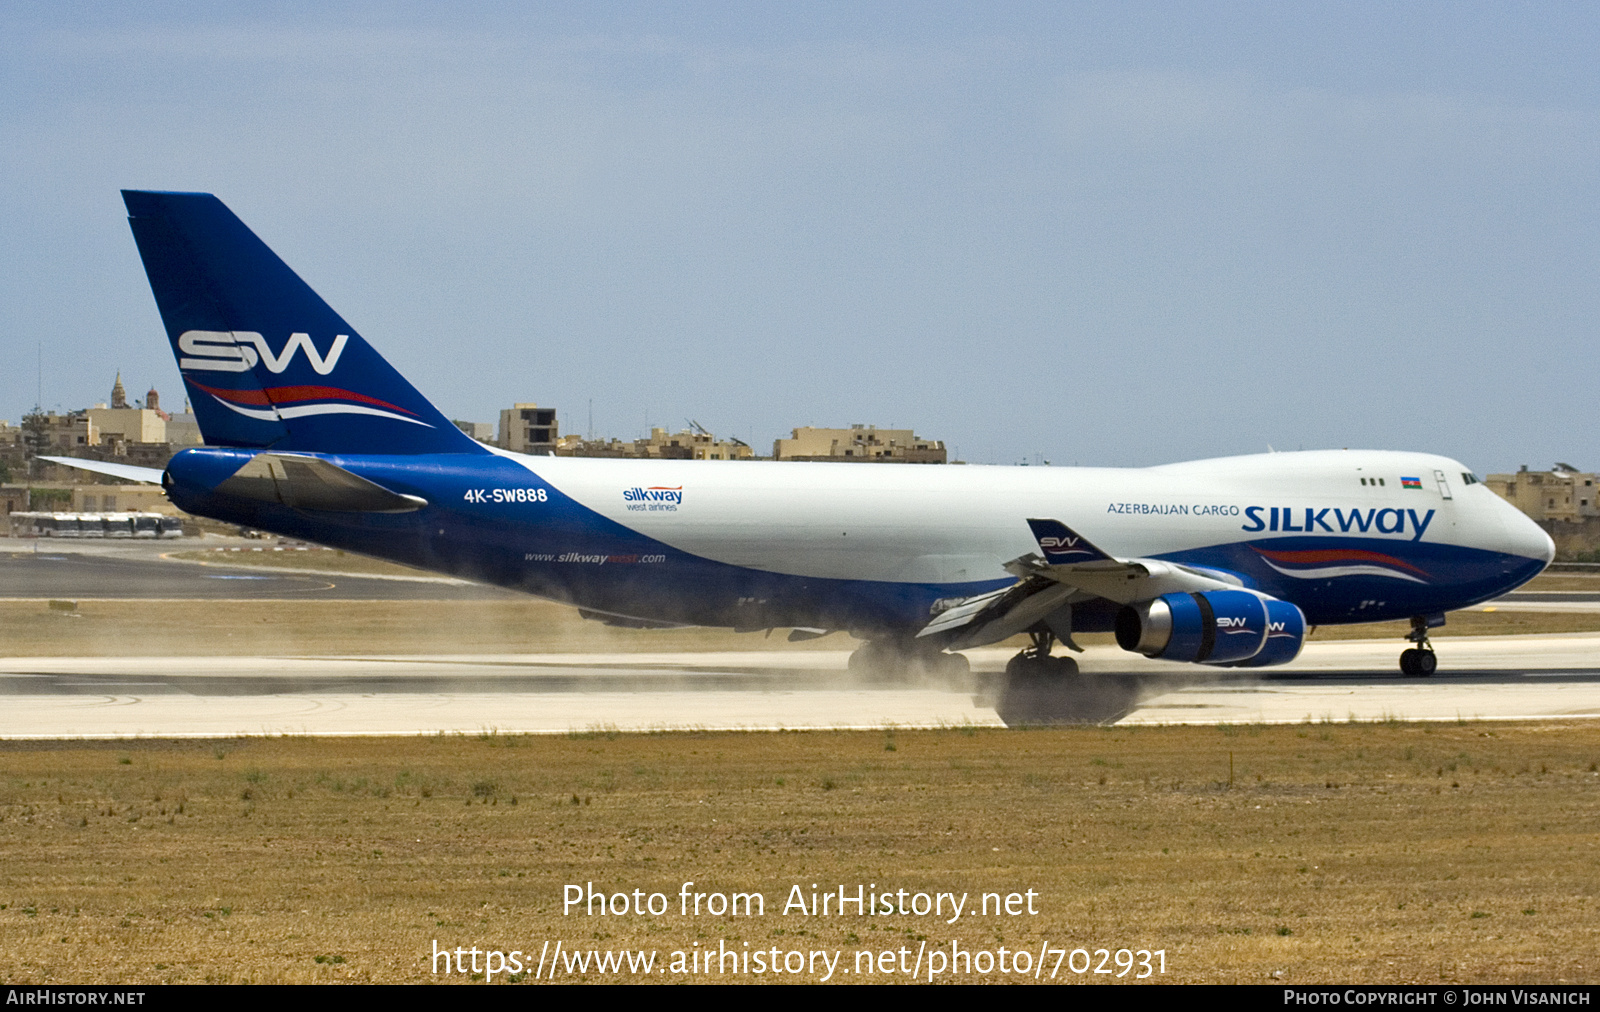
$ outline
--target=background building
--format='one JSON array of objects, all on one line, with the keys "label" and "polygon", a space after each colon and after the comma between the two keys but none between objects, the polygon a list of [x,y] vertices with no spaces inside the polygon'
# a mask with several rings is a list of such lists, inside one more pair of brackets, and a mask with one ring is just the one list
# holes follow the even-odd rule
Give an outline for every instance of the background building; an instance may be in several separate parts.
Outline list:
[{"label": "background building", "polygon": [[53,482],[39,482],[30,486],[13,483],[0,486],[0,515],[33,510],[79,513],[112,512],[147,512],[178,516],[184,515],[168,500],[160,486],[145,484],[108,484]]},{"label": "background building", "polygon": [[775,440],[774,459],[807,461],[944,464],[948,460],[943,441],[921,439],[910,429],[879,429],[875,426],[856,424],[847,429],[797,428],[792,431],[792,438]]},{"label": "background building", "polygon": [[63,414],[38,412],[26,416],[19,427],[7,430],[16,434],[13,445],[25,448],[36,453],[68,454],[87,447],[100,445],[99,431],[84,410]]},{"label": "background building", "polygon": [[146,443],[167,443],[166,419],[161,412],[142,408],[109,408],[103,405],[98,405],[83,412],[96,432],[98,438],[91,445],[102,443],[109,445],[119,442]]},{"label": "background building", "polygon": [[534,403],[519,403],[500,412],[497,443],[501,448],[534,455],[551,455],[555,454],[558,435],[558,426],[556,410],[551,408],[540,408]]},{"label": "background building", "polygon": [[105,402],[72,414],[86,416],[93,431],[86,445],[114,446],[119,443],[138,444],[170,444],[176,448],[203,443],[198,424],[187,404],[182,414],[171,414],[161,409],[159,392],[152,387],[141,402],[129,405],[119,374],[113,386],[109,408]]},{"label": "background building", "polygon": [[498,445],[498,436],[495,424],[456,420],[452,420],[453,424],[464,433],[476,441],[488,444]]},{"label": "background building", "polygon": [[1516,474],[1490,474],[1485,479],[1485,484],[1534,520],[1576,523],[1592,518],[1600,518],[1600,503],[1596,502],[1597,474],[1580,472],[1567,463],[1557,463],[1551,471],[1529,471],[1525,464]]},{"label": "background building", "polygon": [[[0,420],[0,485],[23,485],[23,492],[8,491],[2,499],[10,510],[28,508],[15,503],[28,498],[25,486],[34,486],[40,499],[51,497],[50,488],[72,488],[80,485],[116,483],[118,479],[35,459],[42,455],[71,456],[162,469],[177,450],[203,443],[199,427],[191,411],[173,415],[161,410],[159,393],[153,387],[142,401],[130,405],[118,374],[108,404],[62,413],[35,410],[24,417],[18,426]],[[69,508],[63,503],[54,503],[51,508]]]},{"label": "background building", "polygon": [[586,440],[576,436],[563,437],[557,445],[556,454],[562,456],[587,457],[615,457],[655,459],[734,460],[757,460],[750,445],[734,438],[720,439],[696,423],[691,423],[691,427],[672,434],[659,427],[652,428],[649,437],[628,442],[615,439],[605,440]]},{"label": "background building", "polygon": [[1515,474],[1491,474],[1486,477],[1484,483],[1535,521],[1555,541],[1557,561],[1600,562],[1600,504],[1595,496],[1600,489],[1600,474],[1581,472],[1567,463],[1558,463],[1549,471],[1530,471],[1525,465]]},{"label": "background building", "polygon": [[[556,409],[540,407],[534,403],[520,403],[501,411],[495,444],[505,449],[529,454],[581,457],[659,459],[738,460],[757,459],[751,447],[736,438],[720,439],[696,422],[690,421],[690,427],[673,434],[660,427],[651,428],[649,437],[628,441],[611,438],[590,439],[576,434],[560,436]],[[482,440],[482,427],[475,423],[456,421],[456,425],[468,434]]]}]

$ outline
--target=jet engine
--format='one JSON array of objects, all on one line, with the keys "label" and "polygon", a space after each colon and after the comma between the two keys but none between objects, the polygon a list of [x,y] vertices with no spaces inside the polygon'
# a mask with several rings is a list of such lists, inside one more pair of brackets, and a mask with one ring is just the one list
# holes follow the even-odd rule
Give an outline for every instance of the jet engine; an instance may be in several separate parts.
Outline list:
[{"label": "jet engine", "polygon": [[1119,647],[1151,657],[1177,661],[1251,667],[1286,663],[1297,656],[1304,641],[1305,621],[1295,605],[1242,590],[1220,590],[1194,593],[1173,593],[1121,608],[1114,629]]},{"label": "jet engine", "polygon": [[1263,667],[1288,663],[1296,658],[1305,644],[1306,624],[1303,614],[1298,607],[1288,602],[1269,598],[1265,600],[1267,612],[1267,638],[1259,653],[1249,659],[1228,664],[1234,667]]}]

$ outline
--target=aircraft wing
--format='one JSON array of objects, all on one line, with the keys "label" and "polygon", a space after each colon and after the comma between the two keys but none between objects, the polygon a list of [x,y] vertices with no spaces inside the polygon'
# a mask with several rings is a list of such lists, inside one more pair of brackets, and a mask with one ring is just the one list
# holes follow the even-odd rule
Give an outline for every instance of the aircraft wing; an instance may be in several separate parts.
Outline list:
[{"label": "aircraft wing", "polygon": [[1173,592],[1197,592],[1240,588],[1244,583],[1232,574],[1213,570],[1204,571],[1154,559],[1122,559],[1111,556],[1057,520],[1028,519],[1043,556],[1024,556],[1005,565],[1007,570],[1020,578],[1038,576],[1122,604],[1145,601]]},{"label": "aircraft wing", "polygon": [[1071,619],[1067,606],[1075,599],[1103,598],[1121,604],[1151,600],[1164,594],[1239,588],[1243,583],[1231,574],[1206,572],[1153,559],[1121,559],[1111,556],[1057,520],[1032,519],[1028,521],[1042,554],[1022,556],[1004,565],[1020,581],[1012,586],[951,603],[916,634],[918,639],[940,635],[950,639],[947,649],[958,650],[1000,641],[1044,621],[1070,643]]},{"label": "aircraft wing", "polygon": [[86,459],[40,455],[39,459],[67,466],[141,483],[161,484],[163,471],[160,469]]}]

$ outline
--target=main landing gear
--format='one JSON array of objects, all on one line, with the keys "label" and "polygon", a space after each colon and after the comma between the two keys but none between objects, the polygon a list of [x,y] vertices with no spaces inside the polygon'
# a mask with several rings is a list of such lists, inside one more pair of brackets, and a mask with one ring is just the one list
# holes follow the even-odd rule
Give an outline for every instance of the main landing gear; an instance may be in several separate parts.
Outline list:
[{"label": "main landing gear", "polygon": [[1032,643],[1007,663],[999,698],[995,704],[997,715],[1009,726],[1093,724],[1114,722],[1133,710],[1144,690],[1139,679],[1116,676],[1082,676],[1076,663],[1071,657],[1052,657],[1050,651],[1057,636],[1048,627],[1029,630]]},{"label": "main landing gear", "polygon": [[1005,669],[1008,680],[1036,678],[1068,678],[1078,674],[1078,666],[1071,657],[1051,657],[1051,650],[1056,637],[1052,630],[1030,631],[1031,644],[1008,661]]},{"label": "main landing gear", "polygon": [[1416,677],[1427,677],[1433,675],[1437,668],[1437,659],[1428,636],[1428,629],[1445,624],[1443,615],[1431,616],[1416,615],[1411,618],[1411,630],[1405,639],[1418,645],[1403,651],[1399,659],[1399,666],[1404,675]]}]

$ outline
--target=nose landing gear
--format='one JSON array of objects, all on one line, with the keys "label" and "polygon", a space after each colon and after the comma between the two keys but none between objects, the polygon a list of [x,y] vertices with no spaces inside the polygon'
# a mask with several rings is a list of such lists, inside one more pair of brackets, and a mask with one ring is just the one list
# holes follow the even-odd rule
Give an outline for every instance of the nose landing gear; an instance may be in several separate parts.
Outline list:
[{"label": "nose landing gear", "polygon": [[1428,636],[1428,629],[1444,625],[1444,615],[1427,616],[1418,615],[1411,618],[1411,632],[1407,634],[1406,640],[1416,643],[1416,647],[1406,649],[1400,654],[1399,665],[1403,674],[1415,677],[1427,677],[1433,675],[1437,668],[1437,659]]}]

